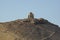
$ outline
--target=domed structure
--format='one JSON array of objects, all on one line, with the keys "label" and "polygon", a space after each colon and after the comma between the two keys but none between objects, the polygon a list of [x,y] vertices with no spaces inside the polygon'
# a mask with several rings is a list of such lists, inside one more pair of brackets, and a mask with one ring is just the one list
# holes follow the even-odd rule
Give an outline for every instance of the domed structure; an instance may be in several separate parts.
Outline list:
[{"label": "domed structure", "polygon": [[27,19],[22,19],[21,21],[21,19],[9,22],[0,23],[0,40],[60,40],[60,27],[54,24],[43,18],[38,19],[33,17],[35,16],[32,14],[32,13],[31,11]]}]

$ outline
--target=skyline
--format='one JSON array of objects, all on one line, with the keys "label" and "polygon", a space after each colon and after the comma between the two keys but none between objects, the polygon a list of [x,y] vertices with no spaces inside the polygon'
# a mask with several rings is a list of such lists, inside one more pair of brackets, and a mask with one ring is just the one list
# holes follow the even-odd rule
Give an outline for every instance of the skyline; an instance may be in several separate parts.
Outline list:
[{"label": "skyline", "polygon": [[11,21],[19,19],[27,18],[30,11],[31,12],[34,14],[35,18],[42,18],[46,19],[51,22],[60,26],[60,21],[59,23],[60,19],[60,0],[0,0],[0,22],[4,22]]}]

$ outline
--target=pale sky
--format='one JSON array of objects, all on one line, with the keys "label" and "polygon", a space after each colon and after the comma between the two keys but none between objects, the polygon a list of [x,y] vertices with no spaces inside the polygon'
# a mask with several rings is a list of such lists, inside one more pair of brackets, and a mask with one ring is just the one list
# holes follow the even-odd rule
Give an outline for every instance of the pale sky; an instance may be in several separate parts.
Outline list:
[{"label": "pale sky", "polygon": [[35,16],[35,18],[44,18],[51,22],[55,24],[60,25],[60,0],[0,0],[0,22],[4,22],[11,21],[19,19],[27,18],[27,17],[29,13],[29,12],[33,12]]}]

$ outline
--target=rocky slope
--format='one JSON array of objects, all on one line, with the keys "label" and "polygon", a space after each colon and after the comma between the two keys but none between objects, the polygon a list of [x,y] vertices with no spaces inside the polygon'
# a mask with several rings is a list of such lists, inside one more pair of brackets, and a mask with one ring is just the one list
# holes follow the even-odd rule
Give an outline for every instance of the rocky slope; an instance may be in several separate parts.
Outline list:
[{"label": "rocky slope", "polygon": [[0,40],[60,40],[60,27],[54,24],[49,22],[49,21],[42,18],[38,19],[33,17],[35,16],[31,13],[30,13],[28,17],[29,18],[23,19],[19,19],[14,21],[8,22],[0,23]]}]

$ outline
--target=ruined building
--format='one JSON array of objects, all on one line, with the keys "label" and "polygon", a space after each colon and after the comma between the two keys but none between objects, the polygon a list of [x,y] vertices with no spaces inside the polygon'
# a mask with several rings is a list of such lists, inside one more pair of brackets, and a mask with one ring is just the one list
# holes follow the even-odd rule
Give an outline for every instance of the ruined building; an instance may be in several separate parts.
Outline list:
[{"label": "ruined building", "polygon": [[34,15],[31,11],[30,14],[29,13],[28,18],[24,19],[20,19],[13,21],[8,22],[0,23],[0,40],[60,40],[60,27],[59,26],[54,24],[43,18],[38,18],[40,19],[34,18]]}]

